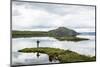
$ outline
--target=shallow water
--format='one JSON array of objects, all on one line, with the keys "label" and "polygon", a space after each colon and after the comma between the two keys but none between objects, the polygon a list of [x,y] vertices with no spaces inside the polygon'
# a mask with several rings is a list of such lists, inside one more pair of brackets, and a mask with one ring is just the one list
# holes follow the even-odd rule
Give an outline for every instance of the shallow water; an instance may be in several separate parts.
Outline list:
[{"label": "shallow water", "polygon": [[[59,63],[59,61],[58,60],[54,60],[50,61],[49,58],[50,57],[46,54],[39,53],[39,56],[38,54],[37,56],[38,53],[26,53],[14,52],[13,55],[13,65],[21,65],[34,64],[40,64],[53,63]],[[16,54],[16,55],[15,56],[15,54]]]},{"label": "shallow water", "polygon": [[76,42],[70,41],[60,41],[52,37],[34,37],[20,38],[13,38],[12,41],[12,63],[15,65],[19,64],[18,65],[22,64],[26,65],[24,64],[37,64],[52,63],[59,63],[59,61],[57,60],[53,60],[51,63],[47,54],[41,54],[41,52],[39,57],[37,57],[37,53],[24,53],[16,52],[19,50],[24,48],[28,48],[37,47],[37,45],[36,41],[39,40],[40,42],[39,48],[40,47],[49,47],[58,48],[66,50],[68,49],[84,55],[95,56],[95,36],[91,35],[93,36],[85,35],[80,35],[76,37],[88,38],[91,40],[80,41]]}]

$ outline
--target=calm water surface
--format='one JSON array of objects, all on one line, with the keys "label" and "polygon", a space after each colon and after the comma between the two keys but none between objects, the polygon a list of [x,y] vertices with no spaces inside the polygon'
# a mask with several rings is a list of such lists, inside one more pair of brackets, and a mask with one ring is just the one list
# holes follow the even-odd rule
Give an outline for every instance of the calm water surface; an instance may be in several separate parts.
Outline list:
[{"label": "calm water surface", "polygon": [[59,63],[59,62],[58,60],[54,60],[50,61],[49,56],[46,54],[39,53],[39,55],[38,57],[38,53],[21,53],[17,51],[24,48],[28,48],[37,47],[36,41],[38,40],[40,41],[40,45],[38,46],[43,47],[49,47],[58,48],[66,50],[68,49],[84,55],[95,56],[95,37],[94,35],[88,36],[90,35],[80,35],[76,37],[88,38],[91,40],[80,41],[76,42],[70,41],[60,41],[52,37],[35,37],[19,38],[13,38],[12,41],[12,64],[15,65],[20,65],[21,63],[21,65],[25,64],[23,65],[28,64],[38,64],[53,63]]}]

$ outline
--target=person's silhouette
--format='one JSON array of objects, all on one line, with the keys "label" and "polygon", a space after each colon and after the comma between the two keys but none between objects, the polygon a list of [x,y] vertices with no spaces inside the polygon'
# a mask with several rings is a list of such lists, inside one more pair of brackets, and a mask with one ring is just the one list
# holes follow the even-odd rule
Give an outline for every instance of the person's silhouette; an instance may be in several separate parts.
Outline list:
[{"label": "person's silhouette", "polygon": [[40,41],[38,39],[37,41],[37,49],[39,46]]}]

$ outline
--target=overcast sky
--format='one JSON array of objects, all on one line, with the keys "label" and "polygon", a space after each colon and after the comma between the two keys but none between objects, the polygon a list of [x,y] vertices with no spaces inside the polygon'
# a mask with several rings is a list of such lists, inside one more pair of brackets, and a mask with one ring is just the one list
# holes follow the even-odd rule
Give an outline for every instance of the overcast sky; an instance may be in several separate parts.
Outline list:
[{"label": "overcast sky", "polygon": [[34,30],[32,31],[41,30],[46,31],[57,28],[58,27],[63,27],[61,26],[77,30],[78,31],[94,31],[95,27],[95,7],[91,6],[85,6],[73,5],[69,5],[53,4],[39,3],[35,3],[23,2],[13,1],[12,4],[12,29],[15,30]]}]

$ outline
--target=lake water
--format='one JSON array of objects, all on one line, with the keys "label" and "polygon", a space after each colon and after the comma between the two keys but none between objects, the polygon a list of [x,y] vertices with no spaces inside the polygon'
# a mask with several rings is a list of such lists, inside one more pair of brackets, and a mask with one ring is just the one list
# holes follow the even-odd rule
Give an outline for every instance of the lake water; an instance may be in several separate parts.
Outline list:
[{"label": "lake water", "polygon": [[38,53],[22,53],[17,51],[24,48],[28,48],[37,47],[37,45],[36,41],[38,40],[40,41],[40,45],[38,46],[43,47],[49,47],[58,48],[66,50],[68,49],[69,50],[77,52],[77,53],[89,56],[95,56],[95,36],[93,35],[79,35],[76,37],[89,38],[89,40],[75,42],[71,41],[60,41],[52,37],[35,37],[19,38],[13,38],[12,41],[12,64],[15,65],[21,65],[34,64],[38,64],[53,63],[59,63],[59,61],[57,60],[52,60],[51,62],[47,54],[45,54],[39,53],[39,57],[38,55],[37,57]]}]

